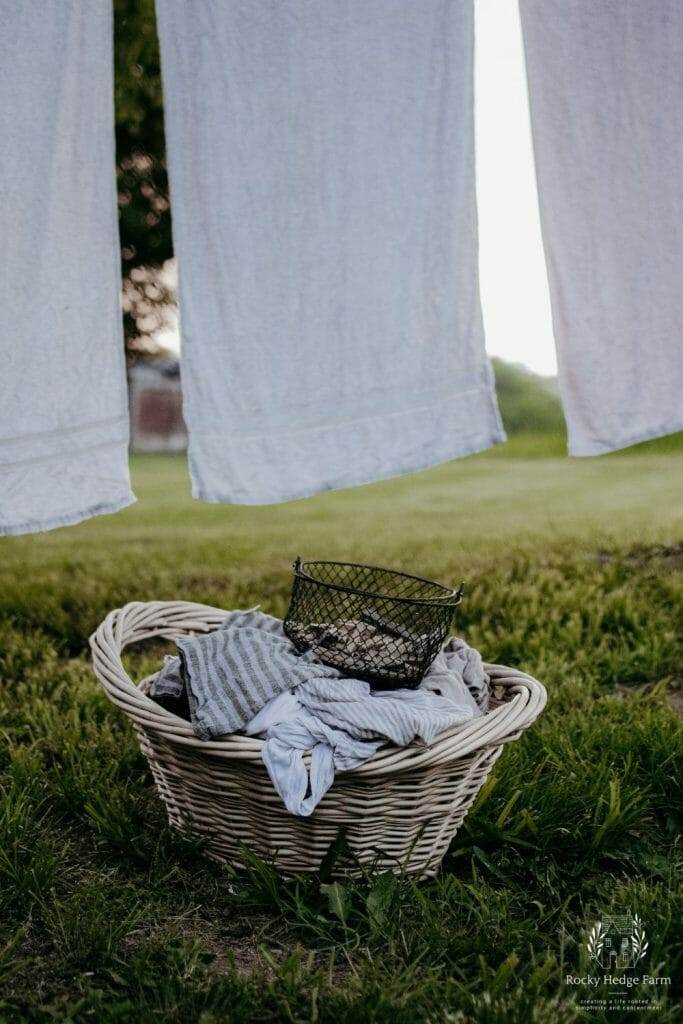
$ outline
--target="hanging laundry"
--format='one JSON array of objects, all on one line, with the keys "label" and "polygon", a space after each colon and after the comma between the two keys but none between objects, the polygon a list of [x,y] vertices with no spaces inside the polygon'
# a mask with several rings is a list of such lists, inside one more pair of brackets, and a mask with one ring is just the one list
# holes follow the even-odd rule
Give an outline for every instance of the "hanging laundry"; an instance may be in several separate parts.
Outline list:
[{"label": "hanging laundry", "polygon": [[269,503],[406,473],[486,448],[504,439],[484,347],[478,287],[473,131],[473,18],[471,2],[456,0],[394,0],[390,3],[329,0],[206,0],[202,4],[157,0],[183,344],[182,379],[194,497],[213,502]]},{"label": "hanging laundry", "polygon": [[683,307],[680,294],[683,277],[683,197],[680,178],[683,161],[683,8],[677,0],[659,0],[655,5],[629,0],[520,0],[522,16],[541,217],[550,286],[562,398],[568,424],[570,454],[591,456],[683,429]]},{"label": "hanging laundry", "polygon": [[0,0],[0,236],[4,245],[0,277],[0,363],[0,535],[31,532],[74,523],[99,513],[113,512],[133,502],[128,473],[128,412],[120,306],[120,276],[115,184],[111,0],[22,0]]}]

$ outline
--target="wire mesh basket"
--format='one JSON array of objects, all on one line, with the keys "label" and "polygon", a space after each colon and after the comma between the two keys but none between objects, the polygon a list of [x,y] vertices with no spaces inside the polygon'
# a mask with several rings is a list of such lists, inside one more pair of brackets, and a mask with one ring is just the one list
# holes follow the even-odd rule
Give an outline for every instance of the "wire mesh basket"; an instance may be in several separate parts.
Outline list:
[{"label": "wire mesh basket", "polygon": [[375,566],[327,561],[300,561],[295,561],[291,600],[284,622],[284,632],[299,651],[313,651],[321,661],[355,678],[364,679],[381,688],[417,687],[449,634],[455,610],[462,598],[462,585],[457,591],[423,578]]}]

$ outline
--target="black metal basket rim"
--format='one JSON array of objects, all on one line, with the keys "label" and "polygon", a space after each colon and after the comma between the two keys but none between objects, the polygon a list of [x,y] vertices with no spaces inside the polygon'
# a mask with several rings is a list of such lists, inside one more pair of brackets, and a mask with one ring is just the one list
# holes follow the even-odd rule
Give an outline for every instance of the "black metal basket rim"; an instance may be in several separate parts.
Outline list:
[{"label": "black metal basket rim", "polygon": [[[457,589],[452,589],[423,577],[364,563],[342,562],[331,560],[317,560],[311,559],[304,561],[297,559],[293,566],[294,575],[318,585],[346,593],[355,594],[366,597],[381,598],[388,600],[411,604],[442,605],[451,602],[454,608],[462,601],[463,584]],[[308,574],[304,568],[309,565],[326,565],[343,566],[380,571],[393,575],[422,582],[438,588],[444,591],[444,597],[424,598],[394,596],[374,591],[370,591],[320,580]]]}]

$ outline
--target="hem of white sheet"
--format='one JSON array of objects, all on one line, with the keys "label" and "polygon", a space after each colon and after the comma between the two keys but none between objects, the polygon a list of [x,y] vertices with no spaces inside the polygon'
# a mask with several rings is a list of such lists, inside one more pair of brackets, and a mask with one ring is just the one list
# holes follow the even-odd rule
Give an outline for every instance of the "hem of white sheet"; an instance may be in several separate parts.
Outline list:
[{"label": "hem of white sheet", "polygon": [[588,457],[611,453],[651,440],[673,434],[683,430],[683,419],[673,424],[669,423],[637,432],[618,441],[608,442],[599,441],[579,442],[569,442],[568,449],[568,455],[575,457]]},{"label": "hem of white sheet", "polygon": [[9,526],[0,525],[0,536],[12,536],[44,532],[54,529],[78,524],[98,515],[112,514],[136,503],[137,499],[131,491],[117,500],[94,505],[82,510],[47,518]]},{"label": "hem of white sheet", "polygon": [[36,533],[76,524],[94,516],[118,512],[136,501],[130,484],[127,437],[104,439],[100,437],[99,442],[86,447],[60,451],[49,456],[42,454],[18,463],[0,466],[2,489],[0,493],[0,537]]},{"label": "hem of white sheet", "polygon": [[[129,434],[129,417],[127,413],[72,427],[43,431],[12,438],[3,438],[0,442],[2,453],[0,457],[0,469],[63,457],[65,440],[72,439],[69,455],[119,443],[128,444]],[[12,459],[6,457],[9,452],[14,452]],[[20,453],[23,446],[25,453]]]},{"label": "hem of white sheet", "polygon": [[508,440],[504,430],[500,427],[465,444],[460,444],[451,451],[440,456],[408,462],[404,467],[389,470],[381,473],[365,472],[336,483],[326,483],[319,487],[307,487],[295,489],[284,496],[279,492],[265,492],[257,497],[247,499],[234,496],[228,490],[225,494],[208,490],[196,483],[197,475],[194,462],[190,454],[189,458],[192,481],[192,497],[208,503],[223,504],[237,504],[253,506],[284,503],[289,501],[298,500],[330,491],[366,485],[385,480],[397,478],[426,470],[460,458],[478,453]]}]

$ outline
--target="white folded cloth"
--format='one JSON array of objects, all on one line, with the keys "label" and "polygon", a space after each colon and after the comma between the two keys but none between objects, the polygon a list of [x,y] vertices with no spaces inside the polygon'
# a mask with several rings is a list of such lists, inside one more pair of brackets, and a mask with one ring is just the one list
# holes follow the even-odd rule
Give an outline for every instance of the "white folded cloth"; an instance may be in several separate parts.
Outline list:
[{"label": "white folded cloth", "polygon": [[0,291],[0,535],[26,533],[74,523],[99,513],[113,512],[133,502],[128,471],[128,411],[120,303],[119,247],[116,203],[112,69],[112,0],[0,0],[0,236],[2,243]]}]

